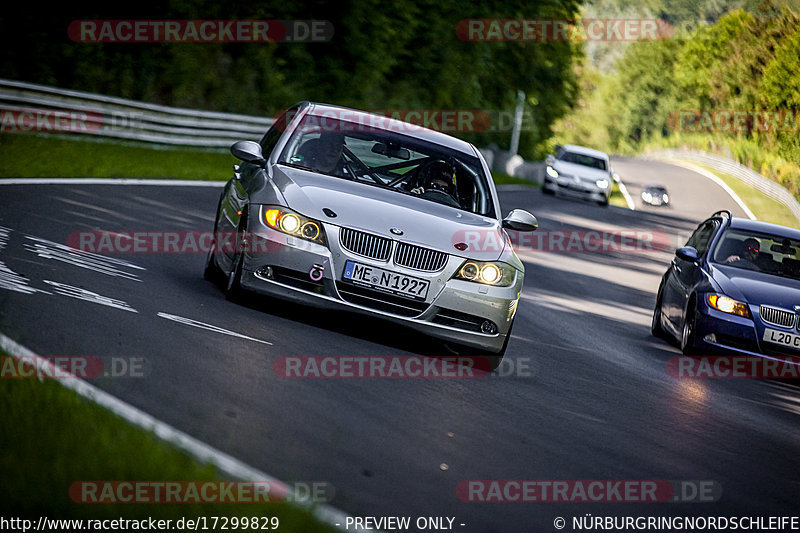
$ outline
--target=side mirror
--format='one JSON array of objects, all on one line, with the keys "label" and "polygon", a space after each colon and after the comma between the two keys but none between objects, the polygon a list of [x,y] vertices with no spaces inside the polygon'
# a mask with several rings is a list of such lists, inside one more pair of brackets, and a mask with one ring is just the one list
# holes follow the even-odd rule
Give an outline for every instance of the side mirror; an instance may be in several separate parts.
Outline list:
[{"label": "side mirror", "polygon": [[555,157],[553,154],[549,154],[546,156],[545,163],[548,165],[553,166],[555,163]]},{"label": "side mirror", "polygon": [[693,263],[698,260],[698,255],[697,250],[693,247],[689,246],[685,246],[676,250],[675,255],[681,260]]},{"label": "side mirror", "polygon": [[244,161],[261,166],[265,166],[266,162],[263,156],[261,147],[257,142],[251,141],[239,141],[232,145],[230,150],[231,150],[232,155]]},{"label": "side mirror", "polygon": [[534,215],[524,210],[518,209],[514,209],[502,220],[502,227],[506,229],[528,232],[535,231],[538,227],[538,221]]}]

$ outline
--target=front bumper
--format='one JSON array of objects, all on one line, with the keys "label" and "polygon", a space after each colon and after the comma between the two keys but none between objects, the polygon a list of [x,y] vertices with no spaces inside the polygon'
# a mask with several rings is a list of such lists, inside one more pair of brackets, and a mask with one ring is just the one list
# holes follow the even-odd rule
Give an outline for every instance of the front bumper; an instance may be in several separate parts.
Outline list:
[{"label": "front bumper", "polygon": [[[325,223],[328,247],[289,236],[269,228],[264,228],[250,234],[250,251],[244,252],[241,285],[252,292],[332,311],[348,311],[378,317],[404,325],[429,336],[484,351],[497,352],[501,350],[515,313],[523,281],[520,272],[510,287],[494,287],[466,281],[451,279],[451,273],[461,265],[463,258],[451,255],[443,270],[431,273],[415,271],[386,262],[375,261],[352,253],[339,246],[338,227]],[[430,284],[428,294],[424,301],[389,294],[355,285],[343,279],[344,264],[349,260],[428,280]],[[487,321],[494,324],[495,331],[487,333],[481,329]],[[264,253],[251,250],[269,250]]]},{"label": "front bumper", "polygon": [[546,175],[543,187],[549,191],[560,194],[587,199],[597,202],[604,202],[608,201],[610,194],[610,187],[605,189],[600,188],[595,185],[583,181],[579,182],[569,179],[553,178]]},{"label": "front bumper", "polygon": [[[762,340],[764,327],[756,327],[757,316],[751,306],[751,312],[755,318],[750,319],[722,312],[712,308],[705,303],[698,306],[695,325],[697,347],[701,350],[717,353],[735,353],[779,360],[783,360],[787,357],[800,357],[800,351]],[[783,329],[769,325],[773,329]]]}]

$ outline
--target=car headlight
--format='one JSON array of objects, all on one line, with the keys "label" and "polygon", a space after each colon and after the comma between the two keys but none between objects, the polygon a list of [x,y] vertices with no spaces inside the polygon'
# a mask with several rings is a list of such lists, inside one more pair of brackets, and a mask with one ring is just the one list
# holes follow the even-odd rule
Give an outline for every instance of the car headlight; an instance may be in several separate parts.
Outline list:
[{"label": "car headlight", "polygon": [[549,176],[553,178],[558,178],[559,174],[553,167],[548,165],[546,168],[546,172]]},{"label": "car headlight", "polygon": [[271,206],[265,206],[263,209],[263,220],[265,224],[274,229],[286,234],[324,245],[326,244],[325,235],[321,223],[305,217],[283,207]]},{"label": "car headlight", "polygon": [[606,179],[600,179],[595,181],[596,186],[602,189],[606,189],[609,185],[609,181]]},{"label": "car headlight", "polygon": [[662,198],[663,198],[663,202],[667,203],[668,201],[669,203],[669,198],[668,194],[664,194]]},{"label": "car headlight", "polygon": [[514,282],[516,270],[510,265],[500,262],[485,262],[468,260],[464,262],[457,272],[452,278],[459,279],[488,285],[504,287],[509,286]]},{"label": "car headlight", "polygon": [[733,314],[747,318],[751,318],[750,310],[746,303],[741,302],[720,294],[712,294],[707,295],[708,304],[715,309],[726,313]]}]

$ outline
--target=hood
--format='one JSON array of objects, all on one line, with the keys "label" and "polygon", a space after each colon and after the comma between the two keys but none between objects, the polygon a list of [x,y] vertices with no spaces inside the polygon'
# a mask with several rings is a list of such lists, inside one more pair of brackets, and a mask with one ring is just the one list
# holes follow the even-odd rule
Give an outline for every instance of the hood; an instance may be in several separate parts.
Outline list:
[{"label": "hood", "polygon": [[609,172],[607,171],[573,163],[564,162],[556,159],[554,167],[559,173],[571,176],[577,176],[581,178],[593,181],[600,179],[609,179]]},{"label": "hood", "polygon": [[742,300],[754,305],[764,304],[792,310],[796,305],[800,305],[800,280],[781,277],[750,271],[735,267],[716,264],[710,266],[713,279],[718,283],[722,292],[735,299]]},{"label": "hood", "polygon": [[[505,246],[504,233],[498,220],[473,214],[423,199],[379,187],[284,166],[274,166],[273,182],[283,195],[290,208],[305,216],[330,224],[362,230],[396,240],[436,249],[454,255],[485,260],[498,260]],[[470,246],[463,252],[456,249],[453,245],[464,242]],[[322,209],[328,209],[336,213],[335,219],[326,215]],[[397,228],[404,233],[399,236],[391,233],[389,228]]]}]

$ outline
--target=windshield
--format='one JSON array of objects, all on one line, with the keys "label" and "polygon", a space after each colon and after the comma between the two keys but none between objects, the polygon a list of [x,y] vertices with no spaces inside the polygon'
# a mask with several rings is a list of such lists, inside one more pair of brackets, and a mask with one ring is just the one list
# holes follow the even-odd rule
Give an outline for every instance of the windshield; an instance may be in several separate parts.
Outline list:
[{"label": "windshield", "polygon": [[800,280],[800,257],[797,253],[800,249],[800,241],[779,236],[746,231],[728,229],[722,237],[714,253],[713,261],[720,264]]},{"label": "windshield", "polygon": [[387,189],[485,216],[494,216],[493,202],[486,176],[478,158],[435,144],[397,133],[326,117],[323,129],[318,117],[307,115],[295,129],[280,157],[279,163]]},{"label": "windshield", "polygon": [[565,162],[577,164],[601,170],[608,170],[607,162],[603,159],[573,152],[564,152],[560,157],[561,160]]}]

